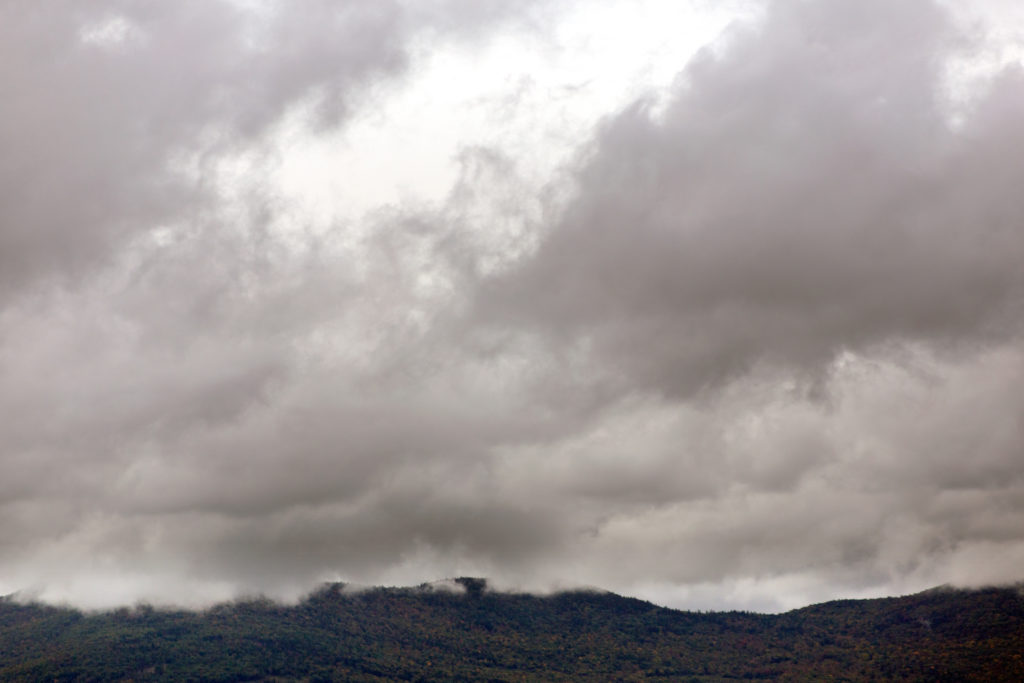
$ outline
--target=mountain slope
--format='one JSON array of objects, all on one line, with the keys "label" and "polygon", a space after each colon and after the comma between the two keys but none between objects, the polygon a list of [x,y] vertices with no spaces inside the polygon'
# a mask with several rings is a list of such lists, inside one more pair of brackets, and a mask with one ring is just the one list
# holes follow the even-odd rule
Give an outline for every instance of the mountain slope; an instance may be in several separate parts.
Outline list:
[{"label": "mountain slope", "polygon": [[340,585],[327,586],[291,608],[260,600],[221,605],[204,612],[164,611],[143,607],[89,615],[72,610],[0,600],[0,680],[36,681],[163,680],[241,681],[252,680],[506,680],[629,680],[720,681],[742,679],[801,680],[1024,680],[1024,597],[1010,588],[972,591],[935,590],[900,598],[831,602],[779,615],[681,612],[608,593],[571,592],[545,597],[488,592],[482,580],[460,579],[466,594],[432,589],[379,589],[350,593]]}]

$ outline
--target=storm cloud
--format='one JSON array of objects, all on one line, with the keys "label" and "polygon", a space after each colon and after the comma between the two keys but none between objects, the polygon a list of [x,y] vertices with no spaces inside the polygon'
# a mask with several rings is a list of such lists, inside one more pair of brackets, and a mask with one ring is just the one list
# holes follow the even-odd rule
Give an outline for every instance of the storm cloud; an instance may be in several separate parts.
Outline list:
[{"label": "storm cloud", "polygon": [[484,315],[511,316],[546,333],[587,338],[604,363],[625,369],[636,383],[682,398],[745,373],[760,361],[795,371],[820,371],[840,353],[891,343],[985,344],[1019,334],[1022,284],[1018,154],[1024,142],[1020,127],[1022,73],[1008,68],[954,127],[945,86],[944,58],[958,42],[941,9],[928,3],[794,3],[775,7],[758,31],[735,37],[723,56],[707,50],[681,73],[673,101],[656,115],[643,101],[605,122],[578,177],[578,194],[533,258],[519,264],[512,276],[491,284],[480,306]]},{"label": "storm cloud", "polygon": [[[451,2],[100,3],[0,9],[0,36],[10,48],[0,83],[5,94],[0,134],[0,589],[93,606],[142,601],[196,605],[255,591],[291,599],[325,580],[406,584],[473,573],[518,590],[594,585],[681,606],[777,609],[826,598],[1019,580],[1024,554],[1024,194],[1024,70],[1010,59],[965,82],[965,68],[991,52],[991,33],[934,2],[777,2],[758,7],[676,70],[671,86],[609,112],[545,178],[527,172],[519,139],[465,140],[453,154],[460,172],[441,201],[395,201],[317,226],[279,183],[292,140],[301,135],[327,147],[421,77],[433,56],[454,45],[469,58],[501,39],[553,52],[570,5]],[[511,81],[490,115],[535,116],[518,102],[535,84]],[[329,171],[357,179],[359,166]]]}]

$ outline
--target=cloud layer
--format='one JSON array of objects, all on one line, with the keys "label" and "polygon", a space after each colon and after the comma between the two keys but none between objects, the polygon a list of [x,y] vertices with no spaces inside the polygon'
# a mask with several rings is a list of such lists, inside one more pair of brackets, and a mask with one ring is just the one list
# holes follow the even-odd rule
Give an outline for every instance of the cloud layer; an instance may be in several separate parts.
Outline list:
[{"label": "cloud layer", "polygon": [[0,412],[0,591],[32,589],[45,598],[100,606],[139,599],[194,604],[254,591],[290,598],[330,577],[366,583],[411,582],[478,573],[507,586],[537,590],[588,583],[682,606],[785,607],[828,597],[893,592],[931,585],[1019,580],[1024,553],[1024,406],[1022,178],[1024,78],[1019,66],[1002,67],[963,99],[951,90],[950,66],[989,46],[935,2],[769,3],[760,21],[739,25],[680,69],[671,91],[607,114],[571,163],[537,185],[499,144],[461,150],[461,175],[444,203],[386,205],[356,221],[313,230],[276,182],[292,125],[328,140],[356,115],[371,115],[381,88],[398,88],[416,73],[415,56],[455,40],[473,47],[516,26],[544,34],[562,15],[542,3],[513,11],[501,3],[223,3],[100,3],[81,8],[0,10],[0,32],[11,53],[0,82],[11,95],[0,126]]}]

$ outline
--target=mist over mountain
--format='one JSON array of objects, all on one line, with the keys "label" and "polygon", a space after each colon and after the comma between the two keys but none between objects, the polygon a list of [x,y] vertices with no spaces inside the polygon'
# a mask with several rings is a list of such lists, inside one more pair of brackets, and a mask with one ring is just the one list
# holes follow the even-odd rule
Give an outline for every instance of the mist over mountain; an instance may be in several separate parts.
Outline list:
[{"label": "mist over mountain", "polygon": [[964,591],[945,588],[898,598],[830,602],[776,615],[741,612],[681,612],[601,591],[567,592],[544,597],[490,591],[484,579],[464,578],[412,588],[367,588],[352,590],[341,584],[326,585],[293,607],[264,600],[239,601],[196,612],[154,610],[146,606],[86,614],[70,609],[0,599],[0,677],[6,680],[283,681],[485,680],[489,681],[626,680],[719,681],[742,679],[796,680],[1017,681],[1024,675],[1019,643],[1024,642],[1024,595],[1016,588]]}]

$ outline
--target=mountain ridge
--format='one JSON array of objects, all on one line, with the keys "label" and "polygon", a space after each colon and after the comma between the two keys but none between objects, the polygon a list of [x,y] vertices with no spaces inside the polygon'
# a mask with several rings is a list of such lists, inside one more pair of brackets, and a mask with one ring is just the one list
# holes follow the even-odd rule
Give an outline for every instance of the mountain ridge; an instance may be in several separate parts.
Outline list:
[{"label": "mountain ridge", "polygon": [[171,681],[491,680],[642,680],[722,681],[742,679],[801,680],[1024,680],[1020,646],[1024,639],[1024,599],[1019,588],[930,590],[908,596],[825,602],[774,615],[745,612],[686,612],[607,592],[580,590],[541,596],[491,591],[485,579],[460,577],[413,587],[348,589],[344,583],[325,584],[297,605],[281,605],[266,599],[239,600],[197,612],[140,606],[90,614],[63,607],[20,603],[9,596],[0,601],[0,680],[39,681]]}]

